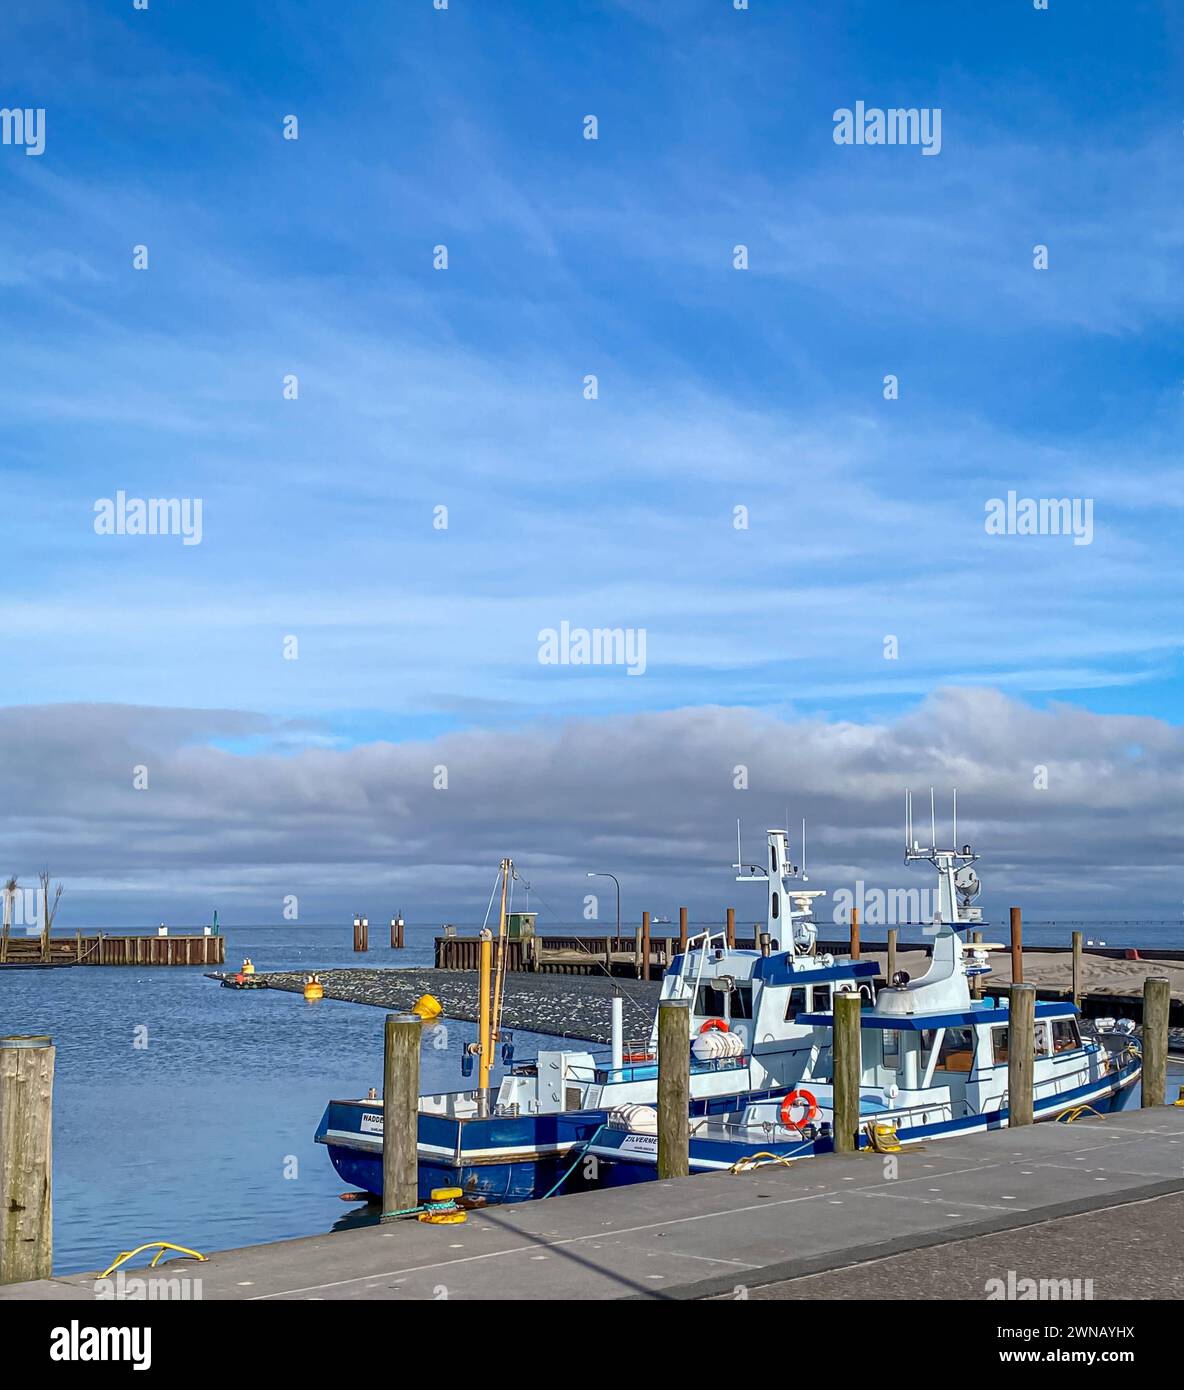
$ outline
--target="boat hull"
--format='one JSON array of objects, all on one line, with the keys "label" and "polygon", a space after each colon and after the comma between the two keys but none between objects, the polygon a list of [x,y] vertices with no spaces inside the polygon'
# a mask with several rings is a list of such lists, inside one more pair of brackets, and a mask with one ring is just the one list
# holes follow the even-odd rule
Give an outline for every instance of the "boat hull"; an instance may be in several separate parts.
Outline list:
[{"label": "boat hull", "polygon": [[[487,1118],[460,1118],[420,1113],[418,1127],[419,1201],[426,1201],[435,1187],[459,1187],[466,1198],[491,1203],[517,1202],[542,1197],[562,1182],[565,1173],[606,1121],[606,1111],[585,1111],[536,1116],[495,1116]],[[315,1137],[326,1146],[335,1169],[346,1182],[378,1198],[382,1191],[382,1111],[380,1102],[330,1101]]]},{"label": "boat hull", "polygon": [[[692,1174],[731,1169],[740,1159],[750,1158],[759,1152],[787,1161],[804,1159],[833,1151],[833,1139],[799,1140],[772,1140],[763,1137],[743,1144],[735,1138],[716,1138],[691,1135],[689,1165]],[[1136,1059],[1114,1074],[1034,1103],[1035,1122],[1052,1122],[1082,1106],[1101,1114],[1123,1111],[1135,1103],[1142,1064]],[[656,1145],[651,1137],[605,1128],[588,1146],[587,1152],[599,1160],[600,1186],[618,1186],[656,1178]],[[897,1136],[902,1146],[947,1138],[962,1137],[1008,1127],[1008,1112],[1004,1109],[948,1120],[898,1129]],[[860,1134],[860,1148],[871,1146],[866,1135]],[[892,1119],[889,1111],[882,1118]]]}]

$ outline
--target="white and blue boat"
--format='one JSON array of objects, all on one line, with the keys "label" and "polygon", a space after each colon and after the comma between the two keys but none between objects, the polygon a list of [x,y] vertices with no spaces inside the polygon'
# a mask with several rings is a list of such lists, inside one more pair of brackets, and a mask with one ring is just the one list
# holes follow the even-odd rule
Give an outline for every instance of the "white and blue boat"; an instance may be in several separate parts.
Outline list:
[{"label": "white and blue boat", "polygon": [[[811,909],[823,890],[803,888],[805,873],[790,860],[787,831],[767,832],[767,862],[761,865],[736,863],[740,882],[767,882],[766,942],[762,950],[728,947],[724,933],[704,932],[674,958],[662,982],[661,998],[688,998],[693,1039],[690,1084],[693,1112],[700,1116],[734,1109],[741,1101],[783,1094],[800,1079],[815,1052],[817,1028],[806,1016],[829,1009],[834,988],[858,989],[872,1002],[876,963],[817,953],[817,929]],[[612,1043],[607,1052],[559,1046],[511,1068],[493,1096],[481,1088],[420,1096],[418,1131],[421,1197],[436,1187],[459,1187],[469,1196],[487,1201],[514,1201],[545,1196],[611,1115],[636,1113],[641,1124],[657,1096],[657,1019],[641,1041],[625,1041],[621,998],[613,999]],[[374,1099],[330,1101],[316,1133],[343,1179],[376,1196],[381,1191],[382,1103]],[[777,949],[782,934],[788,935],[789,948]]]},{"label": "white and blue boat", "polygon": [[[1005,1127],[1009,1122],[1008,1083],[1009,1011],[1005,1000],[973,996],[970,982],[988,973],[988,947],[966,942],[965,931],[981,924],[981,911],[970,904],[979,891],[972,850],[921,849],[909,835],[905,861],[924,859],[939,871],[939,910],[930,969],[916,982],[900,971],[861,1011],[860,1146],[889,1148]],[[691,1119],[690,1171],[699,1172],[794,1160],[833,1150],[832,1012],[818,1009],[798,1015],[797,1022],[814,1030],[809,1060],[797,1084],[781,1097],[743,1097],[735,1107]],[[1036,1003],[1033,1108],[1036,1122],[1123,1109],[1133,1103],[1142,1068],[1138,1044],[1126,1034],[1083,1039],[1076,1007],[1066,1000]],[[587,1148],[603,1168],[622,1165],[634,1174],[603,1175],[602,1182],[616,1184],[656,1175],[656,1142],[652,1123],[645,1114],[612,1114]]]}]

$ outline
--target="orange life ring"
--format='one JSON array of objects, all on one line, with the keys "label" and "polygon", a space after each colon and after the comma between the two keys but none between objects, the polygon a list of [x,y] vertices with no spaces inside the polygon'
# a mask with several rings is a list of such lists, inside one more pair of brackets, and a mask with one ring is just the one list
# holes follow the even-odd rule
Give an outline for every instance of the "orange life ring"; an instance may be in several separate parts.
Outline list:
[{"label": "orange life ring", "polygon": [[[800,1130],[817,1115],[818,1109],[815,1096],[807,1090],[795,1088],[788,1093],[781,1104],[780,1111],[781,1121],[785,1127]],[[793,1106],[799,1102],[805,1103],[807,1107],[805,1115],[799,1120],[795,1121],[792,1117]]]},{"label": "orange life ring", "polygon": [[700,1029],[700,1034],[712,1031],[716,1031],[729,1032],[728,1023],[723,1018],[710,1018],[704,1022]]}]

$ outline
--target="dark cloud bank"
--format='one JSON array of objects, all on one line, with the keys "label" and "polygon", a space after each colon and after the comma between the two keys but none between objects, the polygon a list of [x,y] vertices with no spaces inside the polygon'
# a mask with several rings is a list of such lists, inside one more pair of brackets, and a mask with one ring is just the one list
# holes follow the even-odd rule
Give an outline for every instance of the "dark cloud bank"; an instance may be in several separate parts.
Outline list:
[{"label": "dark cloud bank", "polygon": [[[710,707],[540,726],[512,733],[462,732],[427,742],[288,751],[292,730],[248,713],[85,705],[28,707],[0,710],[0,788],[6,856],[0,867],[30,884],[43,864],[67,881],[60,925],[204,921],[215,903],[228,922],[278,922],[284,894],[298,895],[301,922],[341,921],[360,908],[379,920],[400,906],[411,920],[466,922],[481,918],[499,857],[510,854],[535,886],[535,903],[570,921],[581,917],[588,869],[611,870],[622,879],[625,916],[633,922],[644,908],[674,917],[681,902],[703,917],[735,904],[743,921],[762,914],[762,892],[732,883],[736,816],[744,820],[746,858],[760,851],[765,826],[808,818],[812,886],[829,888],[928,886],[928,879],[901,864],[903,788],[914,787],[927,824],[928,786],[939,787],[939,822],[948,825],[949,788],[959,787],[960,834],[982,853],[988,919],[999,922],[1012,901],[1037,918],[1180,918],[1184,733],[1154,718],[1093,714],[1065,704],[1038,711],[989,689],[949,689],[893,723],[873,724],[780,719],[745,709]],[[734,768],[748,768],[748,790],[734,790]],[[133,789],[135,766],[147,767],[148,789]],[[245,741],[269,751],[226,752]],[[601,918],[614,913],[609,883]]]}]

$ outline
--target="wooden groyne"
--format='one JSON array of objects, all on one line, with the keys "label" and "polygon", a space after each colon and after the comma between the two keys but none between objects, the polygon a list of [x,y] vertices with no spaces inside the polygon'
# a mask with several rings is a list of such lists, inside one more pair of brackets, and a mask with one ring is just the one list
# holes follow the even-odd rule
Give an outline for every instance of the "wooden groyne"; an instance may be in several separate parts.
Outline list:
[{"label": "wooden groyne", "polygon": [[73,938],[61,937],[50,938],[47,948],[41,937],[0,939],[0,968],[44,965],[135,966],[213,966],[225,963],[225,937],[218,935],[106,935],[83,936],[79,931]]}]

